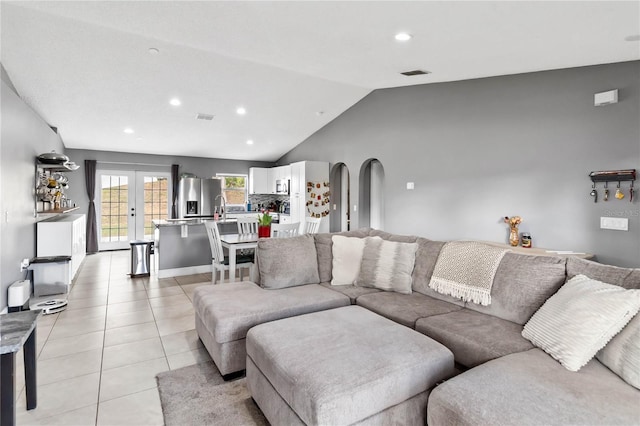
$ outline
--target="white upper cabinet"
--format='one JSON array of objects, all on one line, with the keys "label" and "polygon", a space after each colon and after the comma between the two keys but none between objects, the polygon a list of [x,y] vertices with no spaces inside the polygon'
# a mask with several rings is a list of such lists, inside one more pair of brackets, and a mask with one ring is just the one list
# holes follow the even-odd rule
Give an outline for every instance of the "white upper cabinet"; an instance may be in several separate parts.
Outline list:
[{"label": "white upper cabinet", "polygon": [[[270,172],[271,169],[267,168],[260,168],[254,167],[249,169],[249,194],[267,194],[272,193],[271,187]],[[275,182],[273,185],[275,192]]]}]

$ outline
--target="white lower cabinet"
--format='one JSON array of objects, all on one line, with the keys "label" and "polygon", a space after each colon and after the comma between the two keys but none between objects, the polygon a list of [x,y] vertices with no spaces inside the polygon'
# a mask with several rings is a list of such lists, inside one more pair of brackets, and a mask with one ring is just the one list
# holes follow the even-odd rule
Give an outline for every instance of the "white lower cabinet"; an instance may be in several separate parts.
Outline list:
[{"label": "white lower cabinet", "polygon": [[63,214],[37,223],[36,238],[37,242],[36,253],[37,257],[62,256],[71,256],[71,278],[74,278],[86,254],[86,219],[84,214]]}]

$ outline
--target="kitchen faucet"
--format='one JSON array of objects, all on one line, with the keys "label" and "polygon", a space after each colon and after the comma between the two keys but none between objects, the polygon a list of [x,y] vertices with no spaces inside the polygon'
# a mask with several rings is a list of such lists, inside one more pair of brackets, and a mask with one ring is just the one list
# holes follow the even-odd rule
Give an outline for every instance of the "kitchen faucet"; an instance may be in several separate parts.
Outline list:
[{"label": "kitchen faucet", "polygon": [[223,195],[221,193],[214,198],[214,203],[219,198],[221,198],[222,202],[223,223],[224,222],[226,222],[226,216],[227,212],[226,205],[226,201]]}]

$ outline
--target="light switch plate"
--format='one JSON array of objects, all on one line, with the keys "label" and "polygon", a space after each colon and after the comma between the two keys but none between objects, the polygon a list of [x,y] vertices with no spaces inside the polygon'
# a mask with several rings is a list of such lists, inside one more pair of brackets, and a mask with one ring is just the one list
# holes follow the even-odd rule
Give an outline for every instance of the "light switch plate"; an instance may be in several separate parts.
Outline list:
[{"label": "light switch plate", "polygon": [[623,231],[628,231],[628,218],[610,217],[600,217],[600,229],[618,230]]},{"label": "light switch plate", "polygon": [[407,182],[406,185],[407,190],[413,190],[415,188],[414,183],[415,182]]}]

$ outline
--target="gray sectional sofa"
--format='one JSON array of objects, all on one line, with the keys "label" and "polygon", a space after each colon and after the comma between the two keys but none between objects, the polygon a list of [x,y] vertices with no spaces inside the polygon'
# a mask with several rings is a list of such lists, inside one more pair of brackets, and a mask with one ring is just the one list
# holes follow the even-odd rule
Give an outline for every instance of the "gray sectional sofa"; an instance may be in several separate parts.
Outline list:
[{"label": "gray sectional sofa", "polygon": [[[269,398],[252,395],[272,424],[308,424],[323,423],[317,418],[298,411],[295,390],[274,388],[278,373],[288,377],[286,365],[277,368],[267,365],[280,346],[295,345],[289,340],[288,333],[300,333],[294,322],[277,321],[305,314],[305,321],[322,321],[320,312],[356,305],[438,342],[455,360],[456,370],[442,370],[433,376],[448,380],[435,386],[435,381],[424,391],[408,400],[416,414],[408,417],[403,404],[379,407],[382,414],[363,419],[351,414],[346,424],[427,423],[431,425],[592,424],[640,424],[640,391],[627,383],[595,358],[577,372],[570,371],[522,336],[523,327],[535,312],[570,278],[579,274],[626,288],[640,289],[640,270],[620,268],[569,257],[538,256],[509,252],[505,254],[495,272],[490,305],[482,306],[441,294],[428,287],[443,243],[413,236],[401,236],[370,229],[363,229],[340,234],[320,234],[280,240],[261,240],[256,251],[257,263],[251,282],[229,283],[197,288],[194,294],[197,332],[222,375],[233,375],[249,367],[252,375],[257,363],[263,370],[255,373],[260,379],[251,391],[270,393]],[[353,285],[332,286],[332,235],[362,238],[376,235],[384,240],[417,244],[410,295]],[[273,341],[274,333],[279,343],[270,351],[260,346],[261,341]],[[247,355],[247,336],[249,332],[251,351],[261,354],[258,361]],[[310,344],[309,351],[327,350]],[[295,383],[298,378],[289,377],[289,382]],[[273,326],[255,327],[273,322]],[[325,418],[336,418],[334,412]],[[442,351],[440,360],[446,365]]]}]

